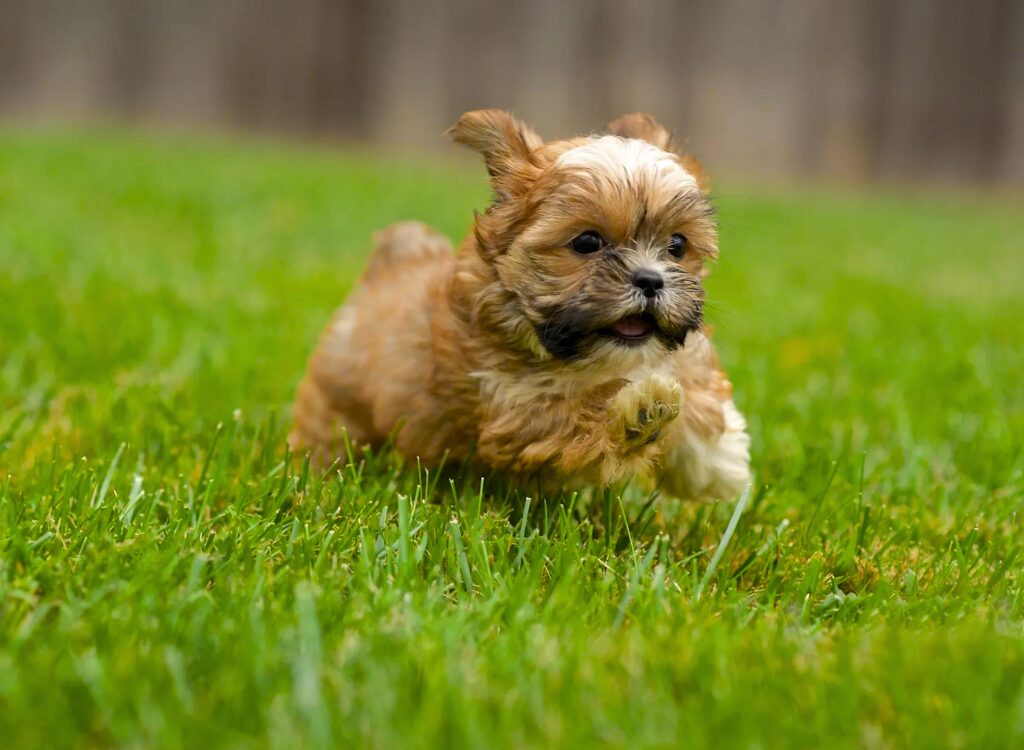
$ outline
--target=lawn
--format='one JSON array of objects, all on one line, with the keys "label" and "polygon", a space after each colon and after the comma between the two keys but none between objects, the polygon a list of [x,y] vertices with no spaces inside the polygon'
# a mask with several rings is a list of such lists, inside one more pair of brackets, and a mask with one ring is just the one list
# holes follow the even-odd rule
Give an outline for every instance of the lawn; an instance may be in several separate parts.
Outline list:
[{"label": "lawn", "polygon": [[632,489],[598,496],[529,498],[467,478],[442,488],[428,471],[384,454],[321,476],[284,451],[290,400],[319,329],[357,276],[374,230],[398,219],[418,217],[459,238],[488,195],[482,167],[457,158],[416,159],[207,139],[0,131],[0,733],[6,747],[262,748],[713,747],[1024,747],[1024,387],[1024,212],[1007,198],[886,191],[743,190],[727,184],[718,191],[723,254],[709,281],[709,316],[753,438],[756,484],[729,544],[708,571],[736,504],[684,505]]}]

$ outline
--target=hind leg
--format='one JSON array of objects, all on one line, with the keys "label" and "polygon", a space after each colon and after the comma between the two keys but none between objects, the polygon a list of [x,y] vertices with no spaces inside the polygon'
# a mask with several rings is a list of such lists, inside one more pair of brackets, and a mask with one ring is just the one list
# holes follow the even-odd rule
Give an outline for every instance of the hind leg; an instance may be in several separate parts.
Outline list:
[{"label": "hind leg", "polygon": [[347,412],[339,401],[330,383],[322,382],[310,371],[299,385],[295,404],[293,428],[288,437],[289,446],[295,454],[310,452],[314,466],[323,469],[336,459],[344,459],[346,455],[346,441],[355,452],[367,444],[373,446],[377,443],[368,414],[352,402]]},{"label": "hind leg", "polygon": [[393,351],[411,352],[417,343],[428,340],[427,324],[422,315],[425,280],[452,259],[451,244],[443,235],[419,222],[403,222],[384,229],[374,236],[375,246],[364,275],[347,302],[338,310],[322,334],[297,393],[294,414],[294,426],[288,441],[295,451],[311,450],[319,466],[345,456],[345,435],[355,450],[365,445],[380,446],[408,404],[408,393],[418,387],[422,367],[404,355],[395,360]]}]

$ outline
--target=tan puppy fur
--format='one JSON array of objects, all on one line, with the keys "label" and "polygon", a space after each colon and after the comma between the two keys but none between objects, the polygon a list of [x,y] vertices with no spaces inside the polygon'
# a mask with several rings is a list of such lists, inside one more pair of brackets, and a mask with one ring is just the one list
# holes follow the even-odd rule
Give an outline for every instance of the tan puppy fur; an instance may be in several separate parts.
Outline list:
[{"label": "tan puppy fur", "polygon": [[298,390],[291,444],[296,450],[311,450],[321,466],[344,454],[344,433],[353,447],[378,446],[391,436],[399,453],[433,466],[444,460],[473,461],[486,469],[551,488],[589,483],[610,484],[638,475],[649,476],[671,495],[697,499],[732,498],[749,479],[749,443],[743,419],[732,403],[730,384],[718,364],[702,320],[704,263],[717,255],[717,234],[702,172],[693,158],[675,152],[666,131],[647,115],[628,115],[608,125],[608,134],[545,143],[530,128],[503,111],[489,110],[465,113],[449,132],[455,140],[483,154],[494,189],[494,200],[456,253],[442,235],[419,223],[400,223],[376,235],[376,248],[360,284],[324,332]]}]

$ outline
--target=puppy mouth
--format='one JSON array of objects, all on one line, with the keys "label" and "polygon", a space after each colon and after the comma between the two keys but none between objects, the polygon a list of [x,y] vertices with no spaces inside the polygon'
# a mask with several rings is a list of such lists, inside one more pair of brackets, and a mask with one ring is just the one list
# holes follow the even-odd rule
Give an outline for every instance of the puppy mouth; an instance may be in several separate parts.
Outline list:
[{"label": "puppy mouth", "polygon": [[699,311],[681,326],[677,326],[672,320],[660,320],[653,310],[636,312],[623,316],[609,323],[594,325],[594,314],[590,309],[569,307],[549,312],[543,323],[535,326],[538,338],[547,351],[556,357],[569,360],[586,356],[590,346],[598,341],[609,341],[615,346],[628,348],[648,346],[652,341],[656,341],[669,350],[684,346],[688,332],[696,329],[700,319]]},{"label": "puppy mouth", "polygon": [[603,330],[604,333],[625,343],[632,344],[644,341],[657,333],[659,329],[654,316],[648,313],[626,315]]}]

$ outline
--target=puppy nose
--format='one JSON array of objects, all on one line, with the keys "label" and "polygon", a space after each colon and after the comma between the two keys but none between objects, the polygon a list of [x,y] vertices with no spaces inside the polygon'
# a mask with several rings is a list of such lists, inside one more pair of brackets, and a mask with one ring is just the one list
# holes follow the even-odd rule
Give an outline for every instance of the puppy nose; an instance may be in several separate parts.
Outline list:
[{"label": "puppy nose", "polygon": [[664,280],[661,274],[651,269],[640,269],[635,271],[632,277],[632,281],[633,285],[642,290],[645,296],[649,298],[654,297],[664,286]]}]

